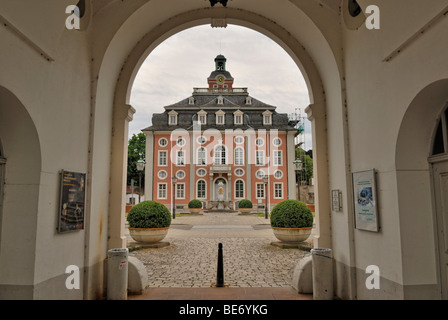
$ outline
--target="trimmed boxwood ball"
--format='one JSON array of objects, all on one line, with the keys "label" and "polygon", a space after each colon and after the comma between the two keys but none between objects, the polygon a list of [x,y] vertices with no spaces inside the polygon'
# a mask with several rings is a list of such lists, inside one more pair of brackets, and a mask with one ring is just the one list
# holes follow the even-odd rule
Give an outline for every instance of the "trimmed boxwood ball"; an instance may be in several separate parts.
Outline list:
[{"label": "trimmed boxwood ball", "polygon": [[158,202],[154,201],[144,201],[132,207],[128,213],[127,220],[129,223],[129,227],[134,228],[162,228],[169,227],[171,223],[171,216],[169,211],[166,206]]},{"label": "trimmed boxwood ball", "polygon": [[253,206],[252,202],[251,201],[247,199],[242,199],[244,200],[239,201],[238,207],[241,208],[252,208]]},{"label": "trimmed boxwood ball", "polygon": [[311,211],[306,204],[297,200],[286,200],[277,204],[272,210],[270,219],[272,227],[285,228],[307,228],[313,226],[313,216]]},{"label": "trimmed boxwood ball", "polygon": [[188,208],[202,208],[202,202],[200,200],[194,199],[190,201],[188,205]]}]

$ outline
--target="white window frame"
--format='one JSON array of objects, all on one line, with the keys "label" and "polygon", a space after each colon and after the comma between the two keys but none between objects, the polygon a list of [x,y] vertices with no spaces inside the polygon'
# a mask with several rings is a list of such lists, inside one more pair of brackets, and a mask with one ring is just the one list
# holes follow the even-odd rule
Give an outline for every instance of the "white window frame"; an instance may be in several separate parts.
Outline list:
[{"label": "white window frame", "polygon": [[273,150],[273,162],[274,166],[282,166],[283,164],[283,154],[282,150]]},{"label": "white window frame", "polygon": [[[159,150],[158,153],[158,166],[163,167],[167,167],[168,165],[168,151],[166,150]],[[165,153],[163,154],[165,154],[164,158],[165,160],[165,164],[162,163],[162,159],[161,154]]]},{"label": "white window frame", "polygon": [[224,103],[224,98],[221,96],[220,95],[217,99],[217,104],[219,105],[223,105]]},{"label": "white window frame", "polygon": [[[196,165],[199,166],[206,166],[207,164],[207,149],[204,147],[199,147],[197,150],[196,154],[197,156],[196,161]],[[203,157],[200,156],[201,152],[200,152],[203,148]],[[199,161],[203,159],[204,161],[204,163],[201,162],[203,161]]]},{"label": "white window frame", "polygon": [[[243,177],[245,174],[245,172],[243,168],[236,168],[234,172],[235,176],[239,177]],[[242,173],[240,176],[239,174],[238,176],[237,171],[241,171]]]},{"label": "white window frame", "polygon": [[[244,148],[240,147],[236,147],[234,153],[234,165],[237,166],[244,166],[245,164],[245,157]],[[238,157],[238,151],[240,151],[240,155]]]},{"label": "white window frame", "polygon": [[194,97],[190,97],[189,100],[189,105],[194,105],[195,104],[195,100]]},{"label": "white window frame", "polygon": [[266,176],[266,174],[264,170],[260,169],[258,170],[257,170],[255,174],[256,178],[261,180],[262,179]]},{"label": "white window frame", "polygon": [[[266,111],[262,113],[263,117],[263,125],[272,125],[272,112],[271,112],[268,110],[266,110]],[[268,119],[268,121],[265,120]]]},{"label": "white window frame", "polygon": [[[220,144],[220,145],[215,146],[213,156],[213,163],[216,165],[223,165],[227,164],[227,157],[228,153],[226,148],[225,145]],[[220,148],[219,157],[217,157],[217,149]],[[224,157],[222,157],[222,150],[224,150]],[[219,163],[217,163],[217,160],[220,159]],[[224,159],[224,163],[223,163],[222,159]]]},{"label": "white window frame", "polygon": [[[159,146],[162,147],[167,147],[168,145],[168,139],[167,139],[163,137],[164,138],[160,138],[158,141]],[[162,141],[165,141],[166,142],[163,146]]]},{"label": "white window frame", "polygon": [[[255,162],[256,166],[264,166],[265,164],[265,151],[263,150],[256,150],[255,153]],[[259,152],[262,155],[260,156],[259,157]],[[261,159],[261,163],[260,164],[259,159]]]},{"label": "white window frame", "polygon": [[[167,178],[168,174],[166,170],[159,170],[158,174],[158,178],[161,180],[163,180]],[[163,172],[165,175],[165,177],[163,178],[159,175]]]},{"label": "white window frame", "polygon": [[[160,199],[167,199],[167,183],[158,183],[157,186],[157,198]],[[164,186],[164,190],[163,190],[165,197],[161,196],[160,192],[162,191],[160,187],[163,186]]]},{"label": "white window frame", "polygon": [[[176,173],[176,177],[177,179],[182,180],[186,178],[186,174],[185,171],[181,170],[178,170]],[[182,173],[183,175],[183,177],[179,177],[179,173]]]},{"label": "white window frame", "polygon": [[[282,140],[280,137],[275,137],[272,141],[273,146],[277,147],[281,146],[283,141]],[[275,141],[278,140],[279,142],[279,144],[276,144]]]},{"label": "white window frame", "polygon": [[[176,183],[175,186],[176,186],[175,191],[175,195],[176,199],[185,199],[185,183]],[[179,196],[179,191],[183,192],[182,193],[182,196]],[[182,188],[179,187],[182,186]]]},{"label": "white window frame", "polygon": [[[198,120],[201,125],[206,125],[207,121],[207,112],[203,110],[202,110],[197,113],[198,117]],[[204,121],[201,121],[201,118],[202,116]]]},{"label": "white window frame", "polygon": [[[234,198],[237,199],[244,199],[245,197],[245,183],[243,179],[237,179],[235,180],[234,193]],[[237,186],[238,182],[242,182],[242,190],[238,190]],[[238,192],[242,192],[242,196],[238,196]]]},{"label": "white window frame", "polygon": [[[169,117],[168,124],[171,125],[177,125],[178,123],[178,113],[175,111],[173,110],[168,113]],[[173,118],[174,116],[174,122],[173,120],[172,116]]]},{"label": "white window frame", "polygon": [[[202,135],[198,137],[197,140],[196,140],[199,145],[202,145],[206,143],[207,141],[207,139],[203,136]],[[201,143],[201,139],[203,139],[202,141]]]},{"label": "white window frame", "polygon": [[[273,198],[276,199],[283,199],[284,197],[283,183],[281,182],[275,182],[273,188]],[[282,192],[280,196],[277,196],[277,191]],[[281,187],[280,188],[278,191],[277,188],[277,187]]]},{"label": "white window frame", "polygon": [[[196,198],[199,199],[207,199],[207,183],[205,179],[198,179],[196,182]],[[203,182],[204,184],[204,188],[203,192],[204,196],[202,198],[201,195],[199,193],[199,182]]]},{"label": "white window frame", "polygon": [[246,102],[245,100],[246,104],[247,105],[251,105],[252,103],[252,98],[250,97],[246,97]]},{"label": "white window frame", "polygon": [[[256,199],[266,199],[266,190],[265,183],[256,183]],[[263,195],[261,198],[259,195],[259,186],[262,186],[263,194]]]},{"label": "white window frame", "polygon": [[[275,177],[273,178],[279,179],[283,178],[283,171],[281,170],[275,170],[273,176]],[[280,176],[278,177],[275,175],[278,173],[280,173]]]},{"label": "white window frame", "polygon": [[[220,110],[215,113],[216,117],[216,125],[225,125],[225,112],[221,110]],[[218,121],[221,119],[222,119],[222,121]]]},{"label": "white window frame", "polygon": [[[242,136],[238,136],[234,138],[234,140],[235,144],[236,144],[240,145],[244,143],[244,137]],[[241,141],[238,141],[239,140]]]},{"label": "white window frame", "polygon": [[[205,177],[207,174],[207,170],[203,168],[199,168],[196,172],[196,175],[199,177]],[[205,173],[202,175],[201,175],[198,173],[202,170],[204,170]]]},{"label": "white window frame", "polygon": [[[180,166],[182,167],[186,165],[186,152],[183,150],[177,150],[176,155],[176,166]],[[180,163],[179,159],[180,160],[183,159],[183,163]],[[182,157],[179,156],[180,153],[182,153]]]}]

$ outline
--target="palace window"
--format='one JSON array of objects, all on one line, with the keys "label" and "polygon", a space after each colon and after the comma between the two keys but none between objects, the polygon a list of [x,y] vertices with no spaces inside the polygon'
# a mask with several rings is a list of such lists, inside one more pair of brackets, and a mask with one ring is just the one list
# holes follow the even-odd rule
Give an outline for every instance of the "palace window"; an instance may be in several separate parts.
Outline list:
[{"label": "palace window", "polygon": [[185,197],[185,184],[183,183],[176,183],[176,199],[184,199]]},{"label": "palace window", "polygon": [[234,111],[234,124],[237,125],[242,125],[243,123],[243,112],[239,110],[238,109],[235,113]]},{"label": "palace window", "polygon": [[275,150],[273,151],[273,155],[274,165],[277,166],[281,166],[282,164],[282,151],[280,150]]},{"label": "palace window", "polygon": [[197,165],[205,165],[207,164],[206,159],[206,149],[203,147],[202,147],[198,149],[197,154]]},{"label": "palace window", "polygon": [[158,199],[167,199],[167,184],[165,183],[159,183],[158,186],[158,190],[157,195],[158,193]]},{"label": "palace window", "polygon": [[238,166],[240,165],[244,165],[244,149],[240,147],[237,147],[235,150],[235,162],[234,164]]},{"label": "palace window", "polygon": [[203,180],[198,180],[197,185],[197,198],[200,199],[205,199],[206,197],[206,182]]},{"label": "palace window", "polygon": [[281,139],[277,137],[278,138],[274,138],[273,141],[273,145],[278,147],[279,146],[282,144],[282,140]]},{"label": "palace window", "polygon": [[159,151],[159,166],[167,166],[167,151]]},{"label": "palace window", "polygon": [[224,98],[221,96],[220,95],[217,99],[218,106],[219,105],[223,105],[224,102]]},{"label": "palace window", "polygon": [[235,170],[235,175],[239,177],[242,177],[244,174],[244,170],[240,168],[239,168]]},{"label": "palace window", "polygon": [[206,170],[201,168],[202,169],[198,169],[197,172],[196,172],[199,177],[204,177],[206,174],[207,173]]},{"label": "palace window", "polygon": [[180,180],[184,179],[185,177],[185,172],[181,170],[176,173],[176,177]]},{"label": "palace window", "polygon": [[252,98],[250,97],[246,97],[246,102],[245,100],[246,104],[247,105],[251,105],[252,103]]},{"label": "palace window", "polygon": [[259,199],[264,199],[265,197],[265,184],[263,183],[257,183],[256,186],[256,198]]},{"label": "palace window", "polygon": [[235,185],[235,198],[244,198],[244,181],[242,180],[236,180]]},{"label": "palace window", "polygon": [[271,125],[272,123],[272,112],[269,111],[269,110],[265,110],[267,111],[263,112],[263,125]]},{"label": "palace window", "polygon": [[219,165],[226,164],[226,151],[225,146],[221,145],[219,145],[215,147],[214,158],[214,163],[215,165]]},{"label": "palace window", "polygon": [[260,166],[264,165],[264,151],[262,150],[257,150],[256,153],[256,165]]},{"label": "palace window", "polygon": [[194,105],[195,104],[195,100],[194,97],[190,97],[189,100],[189,105]]},{"label": "palace window", "polygon": [[225,112],[221,110],[220,109],[217,113],[216,111],[216,124],[219,125],[224,125],[225,123]]},{"label": "palace window", "polygon": [[205,125],[207,121],[206,122],[207,118],[207,112],[203,110],[202,109],[199,113],[198,111],[198,120],[201,125]]},{"label": "palace window", "polygon": [[283,184],[281,183],[274,183],[274,198],[277,199],[282,199],[283,197]]},{"label": "palace window", "polygon": [[185,152],[181,150],[179,151],[177,151],[177,160],[176,162],[178,166],[182,166],[185,165]]},{"label": "palace window", "polygon": [[266,174],[265,173],[263,170],[258,170],[256,173],[256,177],[259,179],[263,179]]},{"label": "palace window", "polygon": [[169,125],[177,125],[178,123],[178,113],[175,111],[173,110],[168,113],[169,117]]},{"label": "palace window", "polygon": [[275,178],[277,179],[281,179],[283,176],[283,172],[280,170],[275,170],[274,175]]},{"label": "palace window", "polygon": [[158,144],[159,142],[159,146],[164,147],[168,145],[168,140],[165,138],[160,138]]},{"label": "palace window", "polygon": [[167,172],[164,170],[162,170],[158,172],[158,178],[162,180],[166,178],[167,176]]}]

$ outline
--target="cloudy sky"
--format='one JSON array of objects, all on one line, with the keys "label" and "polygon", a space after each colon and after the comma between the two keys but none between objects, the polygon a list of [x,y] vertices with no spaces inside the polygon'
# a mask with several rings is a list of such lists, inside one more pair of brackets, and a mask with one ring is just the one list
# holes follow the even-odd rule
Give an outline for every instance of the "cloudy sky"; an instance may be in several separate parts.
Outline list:
[{"label": "cloudy sky", "polygon": [[[305,117],[305,109],[309,104],[308,91],[301,72],[287,53],[276,43],[260,33],[247,28],[231,25],[226,28],[212,28],[208,25],[191,28],[180,32],[169,38],[157,47],[148,57],[140,69],[133,86],[131,97],[131,104],[137,111],[129,127],[129,137],[151,125],[152,113],[160,113],[164,111],[164,106],[172,104],[191,96],[194,87],[207,88],[207,78],[215,68],[214,59],[219,54],[223,54],[227,59],[226,69],[230,72],[234,79],[234,87],[247,87],[251,96],[266,103],[276,106],[279,113],[301,113]],[[306,133],[304,137],[306,150],[312,148],[310,132],[311,128],[310,124],[306,119],[305,124]]]}]

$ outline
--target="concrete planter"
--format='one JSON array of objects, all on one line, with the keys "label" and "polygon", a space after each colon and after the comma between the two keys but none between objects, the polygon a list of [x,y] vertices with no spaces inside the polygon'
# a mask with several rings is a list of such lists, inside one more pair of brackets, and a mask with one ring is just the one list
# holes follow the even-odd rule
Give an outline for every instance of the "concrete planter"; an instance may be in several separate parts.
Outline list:
[{"label": "concrete planter", "polygon": [[164,239],[166,236],[168,232],[169,227],[164,227],[166,228],[129,228],[130,236],[136,241],[142,243],[151,244],[156,243]]},{"label": "concrete planter", "polygon": [[192,214],[199,214],[202,210],[202,208],[189,208],[189,212]]},{"label": "concrete planter", "polygon": [[312,230],[312,227],[306,228],[282,228],[272,227],[275,237],[279,240],[283,242],[290,243],[299,243],[304,241],[308,239],[311,234]]},{"label": "concrete planter", "polygon": [[247,214],[252,213],[250,212],[254,209],[252,208],[240,208],[238,209],[241,214]]}]

